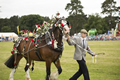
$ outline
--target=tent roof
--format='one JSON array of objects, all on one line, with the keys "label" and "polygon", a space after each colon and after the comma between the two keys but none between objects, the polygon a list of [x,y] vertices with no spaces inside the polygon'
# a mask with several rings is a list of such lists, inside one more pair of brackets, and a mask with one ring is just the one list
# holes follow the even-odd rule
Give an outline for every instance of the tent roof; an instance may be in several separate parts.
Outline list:
[{"label": "tent roof", "polygon": [[0,37],[5,36],[3,37],[15,36],[13,37],[17,36],[18,38],[18,35],[16,33],[12,32],[0,32]]}]

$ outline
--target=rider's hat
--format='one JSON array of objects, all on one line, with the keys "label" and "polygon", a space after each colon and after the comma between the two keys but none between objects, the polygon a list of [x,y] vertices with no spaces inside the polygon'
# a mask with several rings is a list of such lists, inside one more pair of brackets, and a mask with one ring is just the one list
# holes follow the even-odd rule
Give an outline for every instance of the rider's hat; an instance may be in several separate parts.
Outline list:
[{"label": "rider's hat", "polygon": [[86,33],[87,35],[87,31],[85,29],[81,29],[81,33]]}]

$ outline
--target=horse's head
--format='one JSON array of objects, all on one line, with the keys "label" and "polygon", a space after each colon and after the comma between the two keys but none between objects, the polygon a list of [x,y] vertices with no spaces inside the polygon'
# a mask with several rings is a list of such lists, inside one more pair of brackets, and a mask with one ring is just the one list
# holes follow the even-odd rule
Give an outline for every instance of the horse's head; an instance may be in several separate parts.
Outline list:
[{"label": "horse's head", "polygon": [[70,31],[69,26],[69,22],[64,19],[60,19],[56,21],[53,26],[53,30],[54,36],[57,41],[62,40],[62,36],[68,34],[69,34]]}]

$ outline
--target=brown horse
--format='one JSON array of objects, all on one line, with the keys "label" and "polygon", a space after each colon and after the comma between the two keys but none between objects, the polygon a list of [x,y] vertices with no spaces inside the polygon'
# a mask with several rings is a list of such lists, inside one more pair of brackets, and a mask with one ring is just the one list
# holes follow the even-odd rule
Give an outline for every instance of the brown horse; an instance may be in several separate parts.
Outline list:
[{"label": "brown horse", "polygon": [[[37,47],[35,47],[34,42],[32,37],[29,37],[27,41],[26,41],[22,39],[21,40],[19,43],[18,41],[19,45],[17,46],[16,47],[17,43],[14,45],[14,49],[15,48],[18,50],[16,54],[15,52],[5,63],[6,66],[13,69],[11,73],[10,74],[9,80],[13,80],[13,75],[16,70],[17,67],[19,62],[23,57],[25,58],[27,62],[25,67],[26,77],[27,80],[31,80],[29,73],[29,68],[31,64],[32,59],[33,60],[38,61],[45,61],[46,63],[46,80],[51,80],[52,75],[50,75],[51,73],[51,63],[53,62],[57,68],[58,70],[59,71],[55,74],[59,74],[56,76],[55,75],[56,79],[60,73],[61,75],[62,69],[60,63],[60,59],[59,59],[62,54],[63,50],[62,36],[66,29],[67,28],[69,27],[69,22],[64,19],[59,19],[57,20],[56,20],[52,27],[53,28],[48,31],[49,33],[49,39],[51,43],[52,41],[51,47],[52,45],[52,49],[48,43],[47,44],[46,40],[48,37],[46,39],[46,34],[45,34],[40,38],[41,37],[36,38],[37,40]],[[55,42],[54,44],[55,40],[57,43],[57,48],[53,48],[56,46],[54,46]]]}]

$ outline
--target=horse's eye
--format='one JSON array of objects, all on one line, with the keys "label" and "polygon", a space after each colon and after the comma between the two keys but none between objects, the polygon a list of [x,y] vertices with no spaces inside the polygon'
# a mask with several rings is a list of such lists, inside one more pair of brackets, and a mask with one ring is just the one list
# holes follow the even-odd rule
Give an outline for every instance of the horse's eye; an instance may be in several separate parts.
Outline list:
[{"label": "horse's eye", "polygon": [[65,29],[64,29],[65,31],[67,30]]}]

